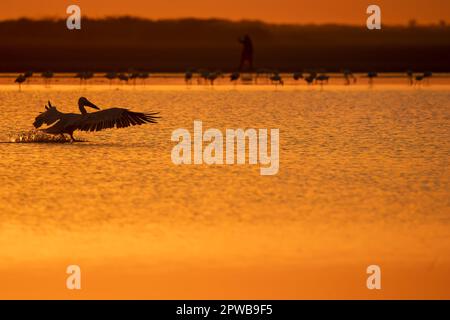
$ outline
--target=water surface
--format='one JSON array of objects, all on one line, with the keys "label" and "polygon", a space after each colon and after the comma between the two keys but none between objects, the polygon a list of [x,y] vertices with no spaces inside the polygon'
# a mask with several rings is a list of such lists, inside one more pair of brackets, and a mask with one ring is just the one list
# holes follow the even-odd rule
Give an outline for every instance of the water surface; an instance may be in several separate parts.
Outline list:
[{"label": "water surface", "polygon": [[[354,86],[296,87],[247,86],[187,87],[178,85],[122,86],[31,85],[18,92],[17,87],[5,85],[0,88],[0,297],[169,298],[342,298],[450,297],[448,252],[450,248],[450,85],[414,87],[404,85]],[[193,120],[203,120],[203,128],[280,128],[280,170],[276,176],[261,176],[255,165],[177,166],[171,162],[171,132],[180,127],[193,132]],[[30,128],[34,118],[49,100],[63,112],[77,112],[76,100],[83,95],[103,108],[115,106],[126,107],[136,111],[159,111],[163,117],[159,124],[74,135],[88,141],[74,144],[31,144],[7,143],[10,135]],[[365,288],[365,268],[370,264],[379,264],[384,271],[382,292],[374,293]],[[65,289],[65,266],[78,263],[83,271],[83,291],[74,293]]]}]

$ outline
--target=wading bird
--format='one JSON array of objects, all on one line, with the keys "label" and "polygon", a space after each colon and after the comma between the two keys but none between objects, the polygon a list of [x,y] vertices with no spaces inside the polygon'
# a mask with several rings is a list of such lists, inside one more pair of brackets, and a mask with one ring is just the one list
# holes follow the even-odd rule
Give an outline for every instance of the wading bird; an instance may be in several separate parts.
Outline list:
[{"label": "wading bird", "polygon": [[148,79],[150,77],[150,73],[148,72],[140,72],[138,77],[142,80],[142,84],[146,85],[145,84],[147,78]]},{"label": "wading bird", "polygon": [[41,131],[49,134],[60,135],[69,134],[72,142],[76,141],[72,133],[77,130],[84,131],[98,131],[109,128],[121,128],[148,123],[157,123],[158,113],[143,113],[133,112],[124,108],[111,108],[91,113],[86,112],[85,107],[89,107],[97,110],[101,109],[84,97],[79,97],[78,104],[81,114],[69,113],[62,113],[48,101],[48,105],[45,106],[46,111],[37,116],[33,124],[35,128],[40,128],[43,124],[54,125]]},{"label": "wading bird", "polygon": [[343,72],[344,77],[345,81],[345,85],[350,85],[351,83],[350,79],[354,83],[356,83],[357,79],[354,74],[353,74],[351,70],[347,69],[346,68]]},{"label": "wading bird", "polygon": [[193,72],[189,70],[185,72],[185,77],[184,75],[185,82],[186,84],[190,84],[192,83],[193,73]]},{"label": "wading bird", "polygon": [[414,74],[412,70],[407,70],[406,73],[408,79],[408,83],[412,86],[414,83]]},{"label": "wading bird", "polygon": [[275,72],[270,78],[271,83],[277,85],[275,86],[279,85],[277,84],[284,85],[284,82],[282,78],[278,72]]},{"label": "wading bird", "polygon": [[29,83],[29,79],[33,76],[33,71],[27,71],[23,74],[26,79],[26,83],[28,84]]},{"label": "wading bird", "polygon": [[116,72],[109,72],[104,75],[104,76],[109,82],[110,87],[111,85],[113,80],[117,78],[117,76]]},{"label": "wading bird", "polygon": [[373,84],[373,78],[378,77],[378,73],[373,71],[372,72],[368,72],[367,76],[369,79],[369,85],[372,86]]},{"label": "wading bird", "polygon": [[54,74],[52,71],[45,71],[47,72],[43,72],[41,75],[44,79],[44,85],[48,86],[49,85],[52,78],[53,78]]},{"label": "wading bird", "polygon": [[122,73],[118,75],[119,80],[122,81],[126,82],[128,85],[129,78],[126,74]]},{"label": "wading bird", "polygon": [[318,76],[315,79],[316,82],[320,82],[320,85],[323,86],[324,82],[328,84],[329,80],[330,77],[328,75],[322,74]]},{"label": "wading bird", "polygon": [[94,77],[94,73],[90,71],[87,71],[83,72],[78,72],[75,76],[75,78],[79,78],[80,80],[80,85],[85,84],[87,84],[87,81],[92,78]]},{"label": "wading bird", "polygon": [[213,72],[209,73],[207,78],[210,82],[211,85],[214,85],[214,81],[220,76],[221,76],[221,72],[217,71],[215,72]]},{"label": "wading bird", "polygon": [[299,81],[298,80],[303,78],[303,74],[300,72],[294,72],[293,74],[293,78],[295,81]]},{"label": "wading bird", "polygon": [[234,83],[236,85],[237,83],[237,79],[238,81],[240,77],[240,73],[238,72],[233,72],[230,76],[230,81]]},{"label": "wading bird", "polygon": [[311,72],[308,76],[304,78],[304,79],[308,85],[313,85],[315,80],[317,76],[316,72]]},{"label": "wading bird", "polygon": [[19,85],[19,91],[21,91],[21,84],[26,81],[27,77],[26,79],[25,75],[21,74],[15,79],[15,83],[18,83]]},{"label": "wading bird", "polygon": [[415,77],[415,83],[413,84],[417,85],[421,83],[425,78],[425,76],[423,75],[418,75],[416,76]]}]

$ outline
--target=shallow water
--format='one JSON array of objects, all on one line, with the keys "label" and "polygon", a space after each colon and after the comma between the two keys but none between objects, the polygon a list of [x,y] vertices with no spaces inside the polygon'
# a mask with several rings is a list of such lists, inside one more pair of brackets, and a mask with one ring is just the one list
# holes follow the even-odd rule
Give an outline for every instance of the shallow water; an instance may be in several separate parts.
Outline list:
[{"label": "shallow water", "polygon": [[[448,252],[450,248],[450,85],[413,88],[402,85],[361,86],[287,87],[253,86],[187,87],[178,85],[125,87],[60,85],[51,87],[29,86],[19,92],[12,86],[0,86],[0,270],[0,297],[66,297],[215,298],[388,297],[450,297]],[[173,165],[170,155],[175,143],[170,140],[173,129],[186,128],[193,132],[193,120],[203,120],[203,128],[280,128],[280,170],[276,176],[260,176],[258,165]],[[84,143],[7,144],[10,134],[32,129],[32,122],[48,100],[64,112],[77,112],[76,100],[83,95],[101,107],[119,106],[142,112],[159,111],[163,117],[159,124],[89,133],[75,133]],[[386,268],[386,290],[377,295],[365,289],[365,269],[371,263]],[[79,264],[85,273],[84,288],[80,294],[65,290],[65,267],[69,264]],[[417,277],[425,279],[418,284],[410,281]]]}]

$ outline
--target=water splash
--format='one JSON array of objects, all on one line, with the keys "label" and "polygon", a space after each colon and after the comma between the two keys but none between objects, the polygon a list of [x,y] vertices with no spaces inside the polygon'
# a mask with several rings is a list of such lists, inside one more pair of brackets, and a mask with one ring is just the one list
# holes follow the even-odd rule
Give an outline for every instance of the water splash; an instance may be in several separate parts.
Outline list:
[{"label": "water splash", "polygon": [[23,131],[9,137],[9,141],[13,143],[67,143],[71,142],[71,139],[65,136],[59,135],[51,135],[38,130],[31,130],[27,131]]}]

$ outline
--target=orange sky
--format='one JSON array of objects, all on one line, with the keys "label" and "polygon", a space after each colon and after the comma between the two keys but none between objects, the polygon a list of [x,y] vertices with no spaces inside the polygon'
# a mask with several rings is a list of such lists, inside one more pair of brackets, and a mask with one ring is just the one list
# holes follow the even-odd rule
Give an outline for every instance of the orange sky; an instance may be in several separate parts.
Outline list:
[{"label": "orange sky", "polygon": [[294,23],[326,23],[331,22],[353,24],[365,23],[366,16],[365,10],[369,4],[379,4],[382,10],[382,21],[387,24],[403,24],[413,18],[417,19],[419,23],[434,23],[440,20],[450,21],[450,1],[446,0],[336,0],[220,0],[213,1],[207,0],[59,0],[0,0],[0,19],[23,17],[64,17],[66,7],[70,4],[79,4],[83,14],[92,17],[99,17],[107,15],[129,15],[145,17],[156,19],[165,18],[196,17],[203,18],[216,17],[236,20],[243,19],[257,19],[271,22]]}]

